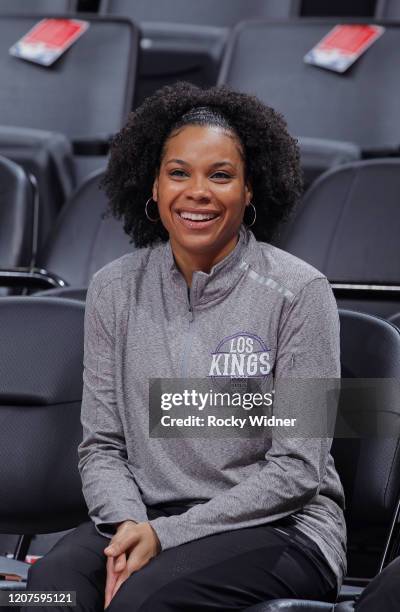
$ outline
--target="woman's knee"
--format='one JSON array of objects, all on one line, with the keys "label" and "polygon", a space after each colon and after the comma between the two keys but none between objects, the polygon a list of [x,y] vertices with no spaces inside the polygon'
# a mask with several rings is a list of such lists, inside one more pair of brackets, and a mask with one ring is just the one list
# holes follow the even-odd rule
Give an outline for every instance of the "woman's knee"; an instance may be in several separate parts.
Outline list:
[{"label": "woman's knee", "polygon": [[33,564],[29,569],[28,576],[28,584],[43,584],[52,582],[53,576],[59,577],[61,573],[66,580],[70,576],[72,582],[74,574],[96,576],[97,578],[105,581],[106,571],[106,558],[103,551],[108,541],[100,536],[96,537],[93,533],[90,526],[85,524],[68,533],[56,543],[50,551],[44,556]]},{"label": "woman's knee", "polygon": [[43,557],[34,563],[28,570],[27,585],[28,590],[47,590],[52,589],[57,590],[62,586],[68,584],[72,587],[74,583],[74,573],[70,567],[66,566],[64,560],[59,561],[48,553],[48,554]]}]

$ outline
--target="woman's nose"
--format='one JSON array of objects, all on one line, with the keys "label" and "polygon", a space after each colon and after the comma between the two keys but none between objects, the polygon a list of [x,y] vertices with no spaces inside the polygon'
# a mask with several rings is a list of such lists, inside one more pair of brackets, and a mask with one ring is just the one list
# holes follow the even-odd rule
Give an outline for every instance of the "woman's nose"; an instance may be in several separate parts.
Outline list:
[{"label": "woman's nose", "polygon": [[211,198],[211,194],[208,183],[207,179],[200,177],[193,177],[187,185],[186,194],[189,199],[198,200],[208,200]]}]

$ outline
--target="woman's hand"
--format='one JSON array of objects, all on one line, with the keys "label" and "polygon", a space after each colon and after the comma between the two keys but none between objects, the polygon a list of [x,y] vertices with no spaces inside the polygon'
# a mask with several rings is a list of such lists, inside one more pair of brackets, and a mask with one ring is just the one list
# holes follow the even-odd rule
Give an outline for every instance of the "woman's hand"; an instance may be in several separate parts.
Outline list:
[{"label": "woman's hand", "polygon": [[135,571],[139,570],[161,551],[161,546],[156,533],[148,522],[138,523],[128,520],[119,525],[115,534],[104,551],[107,556],[107,573],[104,608],[106,608],[125,580]]}]

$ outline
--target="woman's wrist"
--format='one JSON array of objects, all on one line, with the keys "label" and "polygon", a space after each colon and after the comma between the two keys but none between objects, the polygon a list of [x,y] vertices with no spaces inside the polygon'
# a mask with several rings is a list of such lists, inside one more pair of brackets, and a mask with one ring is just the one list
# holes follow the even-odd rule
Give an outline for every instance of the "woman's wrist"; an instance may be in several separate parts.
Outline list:
[{"label": "woman's wrist", "polygon": [[127,520],[117,523],[114,524],[116,529],[117,530],[118,530],[120,526],[126,524],[126,523],[130,523],[137,524],[137,522],[131,519],[127,519]]}]

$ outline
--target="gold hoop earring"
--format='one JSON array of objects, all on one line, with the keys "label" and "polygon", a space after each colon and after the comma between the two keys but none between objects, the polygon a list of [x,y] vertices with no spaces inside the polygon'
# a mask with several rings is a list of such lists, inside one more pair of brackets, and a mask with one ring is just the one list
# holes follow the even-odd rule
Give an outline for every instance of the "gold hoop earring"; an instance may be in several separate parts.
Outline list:
[{"label": "gold hoop earring", "polygon": [[155,223],[161,218],[159,217],[156,219],[150,217],[148,213],[148,209],[147,208],[150,201],[154,201],[152,198],[151,196],[147,201],[145,205],[145,214],[148,220],[154,223]]},{"label": "gold hoop earring", "polygon": [[254,212],[254,217],[253,221],[249,224],[245,224],[247,228],[249,228],[253,226],[256,220],[256,209],[253,203],[251,201],[248,206],[246,208],[250,207],[251,206],[253,208]]}]

